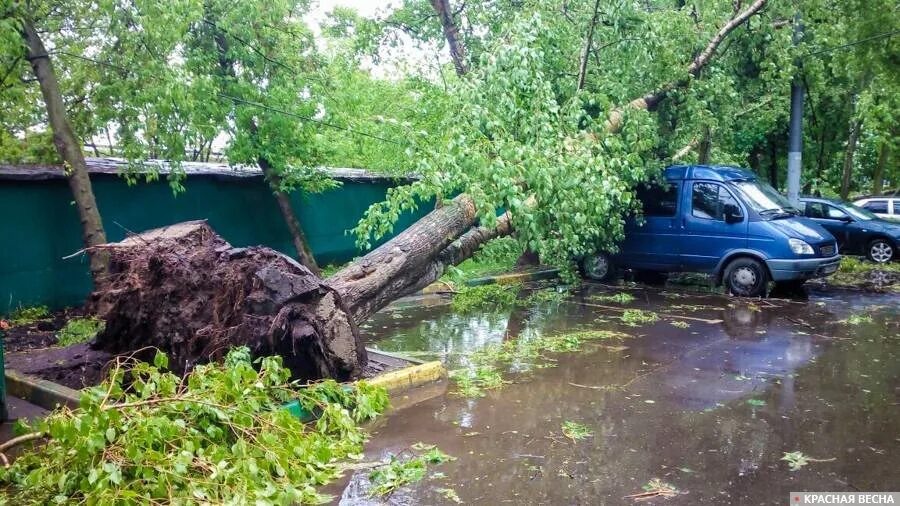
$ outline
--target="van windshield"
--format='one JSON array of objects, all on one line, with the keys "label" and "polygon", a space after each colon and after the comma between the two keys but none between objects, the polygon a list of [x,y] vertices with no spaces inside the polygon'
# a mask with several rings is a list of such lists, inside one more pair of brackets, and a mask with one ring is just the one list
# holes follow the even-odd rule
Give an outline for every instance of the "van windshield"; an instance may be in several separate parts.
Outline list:
[{"label": "van windshield", "polygon": [[799,210],[793,207],[786,198],[769,185],[765,183],[761,183],[755,180],[737,180],[730,183],[740,192],[746,204],[755,210],[763,217],[771,219],[787,217],[793,216],[799,214]]}]

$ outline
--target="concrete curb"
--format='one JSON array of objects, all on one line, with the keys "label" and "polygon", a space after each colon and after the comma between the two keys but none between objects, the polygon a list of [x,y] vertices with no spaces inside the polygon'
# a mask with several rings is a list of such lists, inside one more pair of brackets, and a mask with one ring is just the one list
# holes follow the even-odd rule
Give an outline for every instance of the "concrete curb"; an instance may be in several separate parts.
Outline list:
[{"label": "concrete curb", "polygon": [[[6,369],[5,375],[7,394],[27,401],[48,410],[52,410],[60,406],[66,406],[73,409],[79,406],[80,392],[59,384],[12,370]],[[435,382],[447,376],[447,372],[440,361],[426,362],[415,361],[414,365],[384,373],[367,380],[369,384],[384,387],[392,397],[416,387]],[[400,358],[405,358],[399,355],[391,355]]]},{"label": "concrete curb", "polygon": [[437,381],[447,376],[447,372],[443,365],[440,361],[433,361],[415,365],[397,370],[391,371],[377,376],[367,381],[371,385],[380,386],[385,388],[390,396],[393,396],[416,387]]},{"label": "concrete curb", "polygon": [[466,286],[479,286],[493,284],[509,284],[532,281],[551,279],[558,277],[560,270],[554,268],[552,269],[545,269],[531,272],[503,274],[472,279],[465,282]]},{"label": "concrete curb", "polygon": [[65,406],[76,409],[79,405],[80,392],[59,384],[12,370],[6,369],[5,376],[7,394],[14,396],[46,409],[52,410],[59,406]]}]

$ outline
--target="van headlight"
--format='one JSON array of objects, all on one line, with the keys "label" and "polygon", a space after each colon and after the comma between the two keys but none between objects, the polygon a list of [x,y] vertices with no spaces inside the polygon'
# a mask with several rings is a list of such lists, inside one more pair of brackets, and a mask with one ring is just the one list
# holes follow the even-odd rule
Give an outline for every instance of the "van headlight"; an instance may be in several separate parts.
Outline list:
[{"label": "van headlight", "polygon": [[811,255],[814,254],[814,250],[809,244],[804,241],[793,238],[789,238],[789,244],[791,249],[794,254],[800,255],[807,254]]}]

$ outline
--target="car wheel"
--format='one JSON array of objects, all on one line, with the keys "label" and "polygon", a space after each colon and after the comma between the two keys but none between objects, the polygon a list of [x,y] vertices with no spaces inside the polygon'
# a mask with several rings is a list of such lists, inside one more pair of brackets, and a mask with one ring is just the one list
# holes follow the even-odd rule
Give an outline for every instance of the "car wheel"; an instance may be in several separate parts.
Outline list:
[{"label": "car wheel", "polygon": [[768,274],[764,265],[760,262],[752,258],[743,257],[734,260],[729,263],[725,270],[724,277],[724,283],[729,292],[734,295],[744,297],[756,297],[764,295],[768,279]]},{"label": "car wheel", "polygon": [[866,256],[872,261],[878,263],[886,263],[892,260],[895,255],[895,247],[888,240],[879,238],[872,241],[869,244],[866,251]]},{"label": "car wheel", "polygon": [[668,278],[668,273],[648,270],[634,270],[634,280],[640,283],[651,285],[664,285]]},{"label": "car wheel", "polygon": [[616,269],[610,256],[605,253],[599,253],[584,257],[581,261],[582,274],[589,279],[597,281],[606,282],[614,280],[616,276]]}]

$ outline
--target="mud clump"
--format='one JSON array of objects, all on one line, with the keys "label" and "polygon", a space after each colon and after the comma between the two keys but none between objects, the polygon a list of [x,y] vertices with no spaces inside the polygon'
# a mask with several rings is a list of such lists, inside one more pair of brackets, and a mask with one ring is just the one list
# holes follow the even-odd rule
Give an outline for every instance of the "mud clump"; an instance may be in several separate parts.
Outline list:
[{"label": "mud clump", "polygon": [[182,223],[132,236],[120,242],[101,246],[110,255],[109,273],[98,280],[88,302],[88,310],[106,321],[106,328],[96,337],[95,348],[117,354],[142,350],[144,355],[153,355],[152,347],[169,353],[170,369],[183,374],[199,364],[223,358],[231,347],[246,345],[254,356],[280,355],[296,379],[307,380],[330,378],[345,380],[360,375],[366,360],[365,350],[358,337],[358,330],[337,292],[303,266],[275,250],[263,247],[235,248],[219,236],[205,221]]}]

